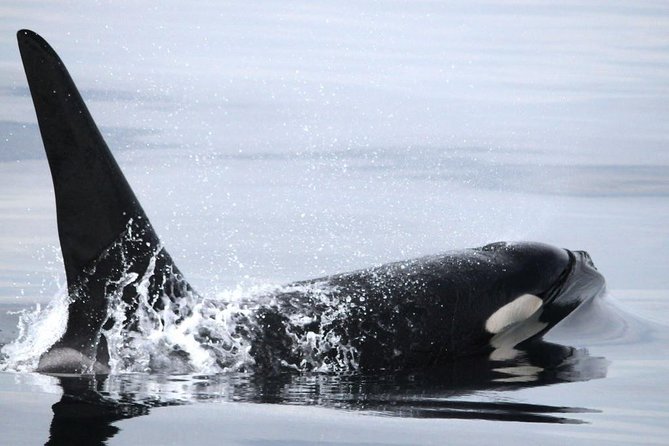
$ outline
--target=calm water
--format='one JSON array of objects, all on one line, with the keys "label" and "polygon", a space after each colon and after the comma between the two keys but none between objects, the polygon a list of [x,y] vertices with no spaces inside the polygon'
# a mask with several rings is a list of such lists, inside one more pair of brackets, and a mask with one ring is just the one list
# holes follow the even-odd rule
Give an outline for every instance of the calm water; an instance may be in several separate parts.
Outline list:
[{"label": "calm water", "polygon": [[[63,58],[139,198],[175,260],[201,294],[211,296],[260,285],[276,284],[499,240],[537,240],[589,251],[608,283],[608,295],[558,326],[542,344],[514,362],[461,361],[438,370],[386,376],[289,375],[267,378],[242,374],[169,376],[118,374],[99,381],[42,376],[3,357],[0,375],[0,430],[3,444],[101,444],[226,444],[239,445],[513,443],[531,438],[543,444],[669,444],[669,275],[669,45],[669,7],[663,2],[489,2],[313,2],[233,4],[212,2],[185,8],[180,1],[126,5],[8,1],[0,10],[0,345],[18,338],[17,311],[46,307],[65,282],[59,256],[51,184],[14,37],[19,28],[32,28],[49,40]],[[40,348],[24,341],[21,355]]]}]

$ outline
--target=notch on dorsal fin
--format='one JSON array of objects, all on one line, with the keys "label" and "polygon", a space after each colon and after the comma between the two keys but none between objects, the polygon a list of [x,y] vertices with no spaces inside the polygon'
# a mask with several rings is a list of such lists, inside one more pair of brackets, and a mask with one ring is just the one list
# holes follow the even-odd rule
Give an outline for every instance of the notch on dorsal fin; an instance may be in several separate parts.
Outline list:
[{"label": "notch on dorsal fin", "polygon": [[[110,296],[115,293],[125,302],[130,313],[136,308],[141,293],[154,305],[165,304],[161,297],[178,298],[191,290],[162,246],[143,210],[106,144],[68,72],[60,58],[44,39],[32,31],[22,30],[17,33],[19,47],[51,172],[55,193],[59,237],[67,279],[70,302],[67,328],[62,338],[41,358],[39,370],[51,372],[80,372],[104,370],[108,358],[101,328],[109,319]],[[133,323],[129,316],[127,324]]]}]

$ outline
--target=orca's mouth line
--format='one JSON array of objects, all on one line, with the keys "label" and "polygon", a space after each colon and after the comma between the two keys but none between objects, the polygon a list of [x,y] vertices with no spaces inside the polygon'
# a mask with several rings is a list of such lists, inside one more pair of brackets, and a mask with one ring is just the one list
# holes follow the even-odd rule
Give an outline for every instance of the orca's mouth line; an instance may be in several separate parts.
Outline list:
[{"label": "orca's mouth line", "polygon": [[577,261],[575,254],[570,249],[565,249],[569,257],[568,264],[551,287],[543,293],[544,299],[544,307],[554,302],[557,296],[559,296],[564,290],[565,286],[574,272]]},{"label": "orca's mouth line", "polygon": [[602,294],[605,289],[605,281],[595,267],[589,255],[584,251],[573,251],[565,249],[569,257],[569,262],[552,287],[544,293],[545,297],[539,320],[549,325],[538,335],[542,336],[583,304],[596,298]]}]

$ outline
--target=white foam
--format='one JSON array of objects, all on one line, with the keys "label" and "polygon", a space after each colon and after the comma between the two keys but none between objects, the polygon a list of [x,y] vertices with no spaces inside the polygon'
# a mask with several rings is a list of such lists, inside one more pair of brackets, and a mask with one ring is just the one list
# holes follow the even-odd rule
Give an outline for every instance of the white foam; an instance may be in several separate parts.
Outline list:
[{"label": "white foam", "polygon": [[0,363],[0,370],[7,371],[30,372],[36,369],[40,356],[45,352],[63,335],[67,324],[69,300],[66,289],[62,288],[43,310],[38,303],[33,311],[25,310],[21,312],[18,323],[19,333],[17,339],[3,347],[0,352],[4,358]]},{"label": "white foam", "polygon": [[[105,327],[101,332],[106,338],[110,357],[109,366],[112,373],[136,372],[213,374],[230,371],[251,371],[256,363],[252,353],[252,343],[257,335],[264,336],[264,329],[258,318],[267,311],[276,312],[285,318],[281,331],[287,336],[289,353],[284,357],[271,357],[282,366],[296,370],[330,372],[355,370],[358,366],[358,350],[344,341],[336,328],[341,320],[348,318],[350,304],[336,299],[327,284],[317,283],[286,287],[260,286],[245,289],[240,287],[209,297],[201,297],[184,287],[174,302],[167,296],[160,296],[163,305],[154,306],[154,296],[149,296],[149,285],[156,263],[154,258],[143,273],[131,272],[128,265],[106,285],[109,307]],[[5,370],[35,371],[42,354],[63,334],[67,324],[68,297],[64,288],[45,310],[38,308],[21,315],[19,338],[2,349],[3,359],[1,367]],[[123,301],[123,290],[133,286],[133,293],[137,295],[137,307],[132,316],[134,320],[128,321],[128,304]],[[58,356],[76,362],[77,356],[64,354]],[[158,255],[159,247],[153,255]]]}]

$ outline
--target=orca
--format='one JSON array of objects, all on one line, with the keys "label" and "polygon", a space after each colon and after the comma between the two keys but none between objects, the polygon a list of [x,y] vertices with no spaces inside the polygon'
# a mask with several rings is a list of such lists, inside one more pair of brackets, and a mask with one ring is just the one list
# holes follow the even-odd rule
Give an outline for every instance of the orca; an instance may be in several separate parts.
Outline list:
[{"label": "orca", "polygon": [[[321,370],[324,364],[337,365],[336,370],[362,370],[421,369],[467,356],[490,354],[492,359],[513,356],[516,346],[536,340],[582,304],[602,294],[606,282],[585,251],[573,251],[535,242],[498,242],[483,246],[405,261],[294,283],[267,293],[266,304],[259,305],[249,317],[243,334],[249,341],[254,371]],[[109,374],[110,358],[106,328],[118,323],[118,306],[122,307],[124,331],[138,330],[138,307],[163,309],[197,296],[165,249],[111,153],[61,59],[43,38],[30,30],[18,31],[19,47],[53,181],[59,237],[66,275],[68,295],[68,320],[63,336],[41,356],[36,370],[45,373]],[[318,345],[296,345],[296,339],[319,335]]]}]

